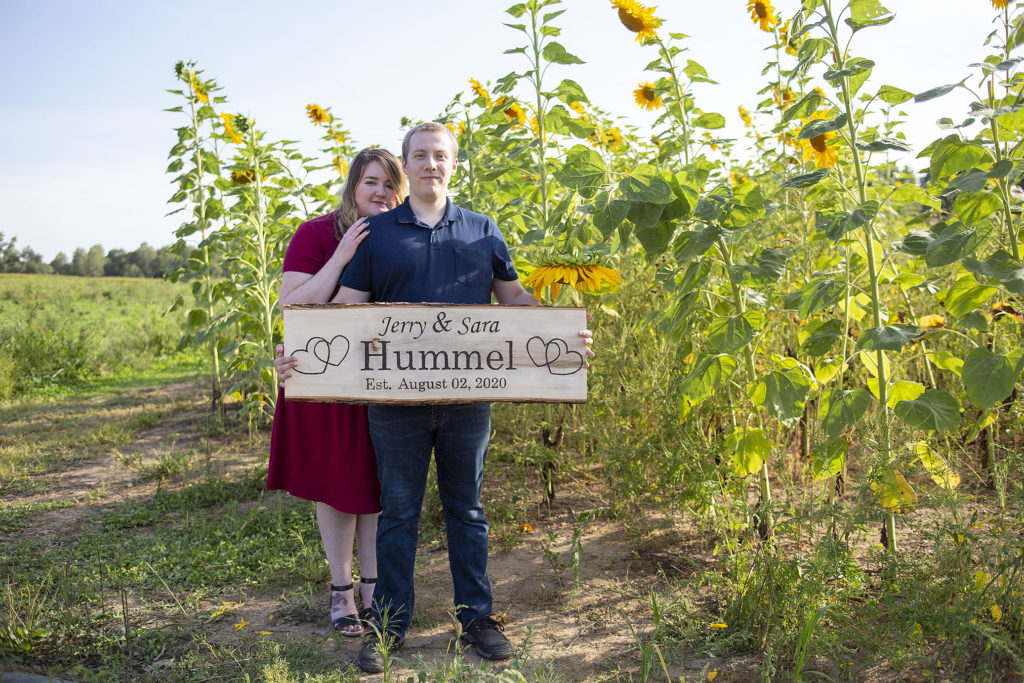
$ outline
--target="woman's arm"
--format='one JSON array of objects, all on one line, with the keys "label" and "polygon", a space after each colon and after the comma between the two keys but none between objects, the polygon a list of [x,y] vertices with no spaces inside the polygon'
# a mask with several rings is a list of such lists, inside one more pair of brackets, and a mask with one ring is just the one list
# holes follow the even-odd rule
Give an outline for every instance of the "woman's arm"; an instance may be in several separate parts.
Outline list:
[{"label": "woman's arm", "polygon": [[331,257],[317,273],[311,274],[294,271],[287,271],[283,275],[279,299],[279,306],[298,303],[327,303],[338,284],[342,272],[351,260],[358,246],[367,235],[367,218],[359,219],[348,228]]}]

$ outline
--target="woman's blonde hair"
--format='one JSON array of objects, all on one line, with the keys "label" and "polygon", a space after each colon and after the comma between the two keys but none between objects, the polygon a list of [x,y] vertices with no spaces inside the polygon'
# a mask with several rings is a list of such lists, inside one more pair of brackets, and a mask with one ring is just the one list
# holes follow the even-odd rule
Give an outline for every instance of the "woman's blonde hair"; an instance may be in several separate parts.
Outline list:
[{"label": "woman's blonde hair", "polygon": [[336,236],[340,239],[346,231],[360,216],[355,199],[355,191],[369,163],[376,161],[383,167],[385,174],[395,191],[397,203],[402,203],[406,195],[406,180],[401,164],[395,156],[386,149],[371,147],[359,151],[352,161],[342,190],[340,202],[335,212],[334,224]]}]

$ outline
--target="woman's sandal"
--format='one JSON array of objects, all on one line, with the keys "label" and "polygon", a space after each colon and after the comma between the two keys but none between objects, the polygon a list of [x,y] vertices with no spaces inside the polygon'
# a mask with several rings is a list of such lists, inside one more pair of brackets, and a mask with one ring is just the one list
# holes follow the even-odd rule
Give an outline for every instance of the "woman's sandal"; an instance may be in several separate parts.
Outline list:
[{"label": "woman's sandal", "polygon": [[[334,618],[332,622],[335,630],[339,631],[344,637],[360,637],[363,633],[363,625],[361,617],[359,613],[354,613]],[[330,587],[332,593],[331,600],[331,612],[334,613],[338,601],[344,599],[334,593],[352,590],[354,586],[351,583],[345,586],[336,586],[332,584]]]},{"label": "woman's sandal", "polygon": [[[372,605],[364,601],[364,607],[359,613],[359,617],[362,623],[366,626],[368,626],[372,620]],[[368,578],[360,577],[360,584],[374,584],[377,582],[377,578]]]}]

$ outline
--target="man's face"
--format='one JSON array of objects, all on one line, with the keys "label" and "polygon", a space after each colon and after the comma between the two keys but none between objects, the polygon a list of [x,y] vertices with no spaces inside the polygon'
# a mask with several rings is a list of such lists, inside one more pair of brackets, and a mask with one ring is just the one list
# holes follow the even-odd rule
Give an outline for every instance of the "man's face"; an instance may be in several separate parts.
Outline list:
[{"label": "man's face", "polygon": [[448,184],[458,163],[452,153],[451,141],[444,133],[436,131],[419,131],[410,138],[408,158],[403,159],[403,168],[408,177],[411,196],[431,201],[446,194]]}]

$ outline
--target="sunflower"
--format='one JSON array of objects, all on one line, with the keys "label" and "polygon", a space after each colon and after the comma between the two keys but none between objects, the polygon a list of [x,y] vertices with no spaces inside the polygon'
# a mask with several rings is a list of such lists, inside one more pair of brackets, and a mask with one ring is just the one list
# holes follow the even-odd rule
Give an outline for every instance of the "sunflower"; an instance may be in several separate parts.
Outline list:
[{"label": "sunflower", "polygon": [[209,104],[209,98],[206,87],[196,78],[195,72],[189,70],[189,81],[190,87],[194,94],[197,100],[204,104]]},{"label": "sunflower", "polygon": [[[829,139],[835,137],[835,132],[827,132],[799,142],[804,148],[802,158],[806,161],[814,160],[816,167],[821,168],[830,168],[837,164],[838,158],[834,148],[828,144]],[[831,117],[825,110],[811,114],[811,119],[827,120]],[[804,119],[804,125],[810,120]]]},{"label": "sunflower", "polygon": [[773,87],[773,98],[778,107],[784,110],[793,103],[794,96],[793,95],[792,90],[784,86],[782,87]]},{"label": "sunflower", "polygon": [[741,105],[738,108],[738,112],[740,117],[743,122],[745,127],[752,127],[752,122],[750,112]]},{"label": "sunflower", "polygon": [[629,30],[637,34],[636,41],[642,43],[656,38],[656,30],[661,24],[661,20],[654,16],[654,7],[649,8],[633,0],[612,0],[613,7],[617,9],[620,22]]},{"label": "sunflower", "polygon": [[780,30],[779,40],[780,44],[784,45],[786,53],[792,56],[797,56],[797,50],[795,46],[791,44],[789,34],[790,24],[791,20],[787,19]]},{"label": "sunflower", "polygon": [[772,5],[770,0],[748,0],[747,8],[750,12],[752,21],[757,24],[762,31],[771,32],[773,26],[778,24],[779,20]]},{"label": "sunflower", "polygon": [[662,107],[663,103],[661,96],[656,93],[654,85],[647,81],[639,83],[637,88],[633,92],[635,101],[637,105],[650,111]]},{"label": "sunflower", "polygon": [[252,183],[255,179],[255,174],[253,170],[249,169],[242,173],[235,171],[231,172],[231,182],[234,184],[247,184]]},{"label": "sunflower", "polygon": [[604,289],[607,285],[609,289],[617,287],[621,281],[621,271],[594,264],[579,264],[568,262],[562,263],[552,263],[539,266],[523,281],[524,286],[529,287],[535,294],[539,294],[545,287],[550,287],[552,301],[556,300],[559,294],[561,285],[569,285],[582,292],[597,293]]},{"label": "sunflower", "polygon": [[234,126],[233,122],[234,118],[232,115],[225,113],[221,113],[220,116],[223,121],[225,134],[236,144],[241,144],[243,141],[241,136]]},{"label": "sunflower", "polygon": [[314,125],[321,125],[328,122],[329,116],[326,111],[316,104],[308,104],[306,106],[307,116]]},{"label": "sunflower", "polygon": [[342,156],[334,156],[332,162],[339,175],[343,177],[347,174],[348,169],[348,165]]},{"label": "sunflower", "polygon": [[609,148],[614,150],[623,145],[623,138],[621,132],[618,128],[609,128],[604,135],[604,139]]},{"label": "sunflower", "polygon": [[470,83],[473,92],[476,96],[484,99],[487,105],[491,105],[491,101],[489,93],[484,88],[479,81],[471,77],[468,82]]},{"label": "sunflower", "polygon": [[1006,8],[1009,0],[991,0],[992,6],[996,9],[1002,10]]},{"label": "sunflower", "polygon": [[1009,303],[1005,301],[1001,301],[992,305],[991,310],[994,319],[997,320],[1004,316],[1008,316],[1020,323],[1024,323],[1024,317]]},{"label": "sunflower", "polygon": [[733,186],[738,186],[750,181],[750,178],[738,170],[735,169],[730,172],[729,176],[730,182]]},{"label": "sunflower", "polygon": [[585,115],[585,108],[582,102],[576,101],[571,101],[568,105],[572,110],[581,115]]},{"label": "sunflower", "polygon": [[534,116],[530,118],[530,127],[534,137],[540,137],[540,126],[538,116]]},{"label": "sunflower", "polygon": [[518,103],[513,102],[503,110],[507,119],[517,125],[523,125],[527,120],[526,113]]},{"label": "sunflower", "polygon": [[929,314],[920,318],[918,322],[921,327],[930,328],[940,328],[945,327],[947,321],[944,316],[935,314]]}]

